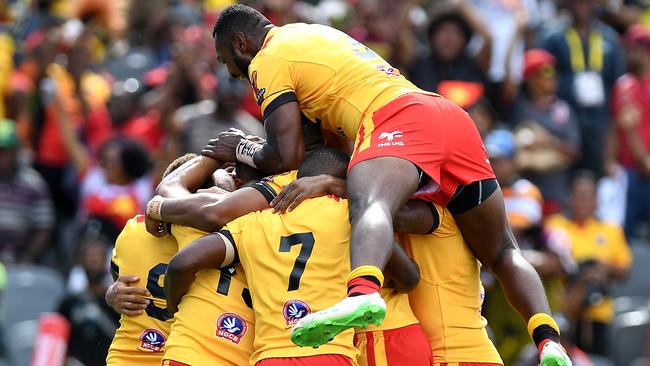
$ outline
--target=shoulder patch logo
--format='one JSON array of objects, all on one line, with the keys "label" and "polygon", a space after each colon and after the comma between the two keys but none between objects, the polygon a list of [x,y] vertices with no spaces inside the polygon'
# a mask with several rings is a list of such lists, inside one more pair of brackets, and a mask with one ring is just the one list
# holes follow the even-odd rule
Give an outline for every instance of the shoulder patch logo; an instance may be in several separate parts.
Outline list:
[{"label": "shoulder patch logo", "polygon": [[264,95],[266,91],[266,89],[265,88],[259,89],[257,85],[257,71],[253,71],[251,79],[251,85],[254,91],[257,104],[261,106],[264,100]]},{"label": "shoulder patch logo", "polygon": [[156,329],[145,329],[139,338],[140,342],[140,348],[147,352],[162,352],[166,341],[166,336],[160,331]]},{"label": "shoulder patch logo", "polygon": [[235,344],[239,344],[247,332],[247,323],[241,316],[235,313],[223,313],[218,319],[216,325],[216,330],[215,334],[217,337],[225,339]]}]

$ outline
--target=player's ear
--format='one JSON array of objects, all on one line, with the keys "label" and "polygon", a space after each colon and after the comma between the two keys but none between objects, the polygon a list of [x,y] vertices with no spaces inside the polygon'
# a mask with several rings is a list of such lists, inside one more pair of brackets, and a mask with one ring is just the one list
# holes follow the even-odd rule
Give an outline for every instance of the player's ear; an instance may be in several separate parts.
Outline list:
[{"label": "player's ear", "polygon": [[247,50],[248,44],[246,37],[242,32],[236,32],[233,36],[233,45],[235,50],[241,58],[241,55],[245,54],[246,50]]}]

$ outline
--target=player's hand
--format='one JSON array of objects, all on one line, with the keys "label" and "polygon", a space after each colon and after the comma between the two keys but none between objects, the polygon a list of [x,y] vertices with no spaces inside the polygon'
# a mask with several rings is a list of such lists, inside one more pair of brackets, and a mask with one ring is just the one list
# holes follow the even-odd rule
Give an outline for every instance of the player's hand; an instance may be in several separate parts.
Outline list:
[{"label": "player's hand", "polygon": [[145,297],[152,297],[148,290],[142,288],[129,286],[138,282],[139,278],[136,276],[120,276],[108,289],[105,296],[106,303],[119,313],[129,316],[136,316],[142,314],[151,301]]},{"label": "player's hand", "polygon": [[201,152],[201,155],[223,162],[237,162],[236,153],[236,148],[240,141],[246,137],[242,134],[228,131],[220,133],[216,139],[211,139]]},{"label": "player's hand", "polygon": [[152,235],[156,237],[161,237],[167,234],[167,229],[165,223],[155,219],[151,218],[149,215],[145,215],[145,227],[147,231]]},{"label": "player's hand", "polygon": [[273,200],[270,205],[273,207],[273,212],[278,212],[282,213],[289,212],[296,208],[305,199],[323,196],[329,194],[335,194],[341,196],[345,196],[345,181],[328,175],[319,175],[310,177],[303,177],[292,182],[283,188],[283,189]]}]

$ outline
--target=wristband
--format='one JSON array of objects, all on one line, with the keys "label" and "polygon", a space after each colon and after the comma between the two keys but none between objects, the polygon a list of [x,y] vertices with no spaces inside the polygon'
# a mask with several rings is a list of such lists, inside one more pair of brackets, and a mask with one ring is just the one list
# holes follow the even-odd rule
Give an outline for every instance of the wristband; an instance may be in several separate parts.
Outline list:
[{"label": "wristband", "polygon": [[262,145],[245,139],[242,139],[236,147],[236,158],[238,161],[248,165],[252,167],[257,168],[254,162],[254,156],[262,147]]},{"label": "wristband", "polygon": [[147,205],[147,207],[146,212],[148,216],[156,220],[162,221],[161,211],[164,198],[158,195],[151,199]]}]

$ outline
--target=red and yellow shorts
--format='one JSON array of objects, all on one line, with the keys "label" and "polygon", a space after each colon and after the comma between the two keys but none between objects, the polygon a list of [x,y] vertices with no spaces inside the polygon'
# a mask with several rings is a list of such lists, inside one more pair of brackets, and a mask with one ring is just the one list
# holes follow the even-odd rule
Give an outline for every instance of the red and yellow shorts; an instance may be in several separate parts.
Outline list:
[{"label": "red and yellow shorts", "polygon": [[354,345],[361,352],[358,360],[360,366],[397,366],[401,365],[418,366],[429,366],[433,363],[431,349],[427,337],[418,323],[400,328],[387,330],[362,332],[355,334]]},{"label": "red and yellow shorts", "polygon": [[301,357],[273,358],[265,359],[257,362],[255,366],[352,366],[353,364],[349,357],[337,354],[325,354],[321,355]]},{"label": "red and yellow shorts", "polygon": [[444,362],[445,363],[434,363],[433,366],[503,366],[502,364],[496,363],[490,363],[470,362],[452,362],[448,363]]},{"label": "red and yellow shorts", "polygon": [[365,121],[361,124],[349,169],[360,162],[378,157],[391,156],[398,157],[412,162],[432,179],[420,188],[414,197],[440,204],[445,206],[456,192],[459,186],[482,180],[495,178],[483,142],[473,121],[465,111],[447,99],[437,96],[418,93],[408,93],[379,108],[372,116],[372,123]]}]

